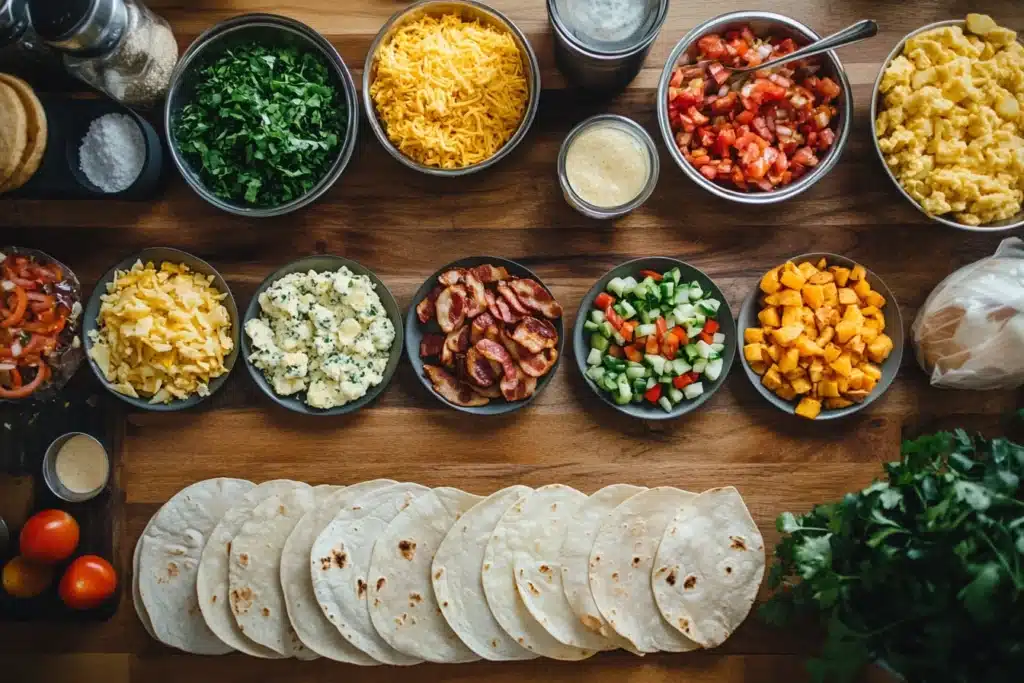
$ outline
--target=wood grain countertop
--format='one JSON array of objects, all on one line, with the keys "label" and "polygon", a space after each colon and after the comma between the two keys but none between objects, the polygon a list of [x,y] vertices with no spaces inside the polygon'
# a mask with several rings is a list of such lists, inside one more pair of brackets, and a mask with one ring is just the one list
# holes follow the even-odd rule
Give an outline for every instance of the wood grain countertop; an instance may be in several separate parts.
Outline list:
[{"label": "wood grain countertop", "polygon": [[[544,90],[537,122],[523,144],[495,169],[453,182],[424,177],[400,165],[381,148],[364,121],[355,157],[338,184],[315,206],[290,216],[254,222],[215,211],[175,177],[156,202],[0,201],[0,241],[45,249],[74,269],[88,290],[109,266],[141,247],[161,245],[183,248],[211,262],[225,276],[242,307],[264,276],[290,260],[316,252],[338,253],[372,267],[406,308],[414,291],[433,270],[458,257],[488,253],[517,260],[535,270],[567,308],[567,330],[583,294],[602,273],[624,260],[647,255],[670,255],[695,264],[722,286],[735,312],[762,272],[792,255],[818,250],[843,254],[873,269],[894,291],[908,324],[931,289],[952,270],[993,252],[1001,236],[953,231],[928,222],[893,189],[872,151],[868,99],[881,62],[902,36],[926,23],[986,11],[1011,28],[1024,30],[1024,5],[1016,0],[783,0],[760,6],[792,16],[825,34],[867,16],[880,22],[879,37],[839,52],[854,86],[856,116],[849,144],[833,173],[797,200],[769,208],[743,208],[713,198],[693,185],[662,150],[660,184],[645,208],[612,224],[582,218],[563,201],[555,172],[556,153],[569,128],[587,116],[607,110],[637,119],[662,145],[655,121],[655,86],[668,53],[686,30],[717,13],[758,7],[742,1],[672,2],[669,17],[639,76],[626,92],[607,103],[584,102],[569,90],[554,64],[553,43],[543,0],[492,0],[527,34],[541,61]],[[773,520],[783,510],[801,511],[866,484],[897,454],[901,434],[952,424],[991,429],[1021,400],[1015,392],[957,393],[931,389],[908,349],[902,371],[890,391],[856,418],[840,423],[789,420],[757,395],[737,362],[723,390],[695,414],[667,424],[638,422],[619,415],[592,395],[568,356],[545,392],[527,409],[505,417],[472,420],[443,406],[425,391],[405,362],[376,405],[355,415],[336,419],[303,418],[272,406],[239,366],[223,391],[195,414],[128,414],[120,479],[125,495],[118,564],[128,582],[133,544],[158,506],[186,484],[213,476],[239,476],[258,481],[281,477],[343,484],[378,477],[457,486],[481,495],[515,482],[534,486],[558,481],[591,492],[609,483],[672,484],[692,490],[731,484],[740,488],[771,549],[778,537]],[[642,683],[762,683],[804,680],[803,660],[817,645],[813,630],[775,631],[751,618],[724,646],[712,652],[644,657],[612,652],[579,664],[548,662],[358,669],[328,662],[264,661],[238,655],[206,658],[175,653],[147,637],[126,592],[117,615],[106,624],[78,625],[0,625],[0,680],[17,683],[53,680],[95,683],[230,682],[298,683],[351,677],[362,682],[435,681]],[[380,0],[150,0],[151,7],[169,20],[183,48],[215,22],[248,11],[279,12],[308,23],[331,39],[359,81],[366,52],[380,26],[406,3]]]}]

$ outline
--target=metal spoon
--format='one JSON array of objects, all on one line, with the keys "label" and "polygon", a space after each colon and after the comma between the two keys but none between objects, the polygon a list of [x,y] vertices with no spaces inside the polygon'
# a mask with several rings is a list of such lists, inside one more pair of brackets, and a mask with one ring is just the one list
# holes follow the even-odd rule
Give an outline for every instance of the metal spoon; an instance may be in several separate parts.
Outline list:
[{"label": "metal spoon", "polygon": [[780,66],[793,61],[813,56],[875,36],[879,30],[876,22],[872,20],[860,20],[850,26],[788,54],[752,67],[733,67],[723,64],[721,65],[731,73],[727,82],[760,70],[765,70]]}]

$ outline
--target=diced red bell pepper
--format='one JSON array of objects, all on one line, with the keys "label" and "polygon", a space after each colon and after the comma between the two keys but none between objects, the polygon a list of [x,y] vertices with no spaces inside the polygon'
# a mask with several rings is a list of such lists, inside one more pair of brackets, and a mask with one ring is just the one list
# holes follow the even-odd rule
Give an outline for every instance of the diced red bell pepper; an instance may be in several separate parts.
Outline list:
[{"label": "diced red bell pepper", "polygon": [[689,343],[689,340],[682,326],[676,326],[669,331],[678,339],[681,346]]},{"label": "diced red bell pepper", "polygon": [[615,344],[610,344],[607,353],[614,358],[623,358],[625,354],[623,348]]},{"label": "diced red bell pepper", "polygon": [[712,319],[707,319],[703,328],[703,331],[713,335],[718,332],[720,328],[720,324],[716,320]]},{"label": "diced red bell pepper", "polygon": [[620,329],[624,321],[623,318],[616,313],[611,305],[609,305],[604,309],[605,318],[617,332]]},{"label": "diced red bell pepper", "polygon": [[695,379],[693,378],[691,373],[686,373],[678,376],[673,379],[673,386],[677,389],[681,390],[695,382]]},{"label": "diced red bell pepper", "polygon": [[667,322],[664,317],[659,316],[655,322],[657,333],[657,339],[660,341],[664,336],[668,330],[667,326]]},{"label": "diced red bell pepper", "polygon": [[640,363],[643,359],[643,353],[632,344],[624,347],[624,352],[627,359],[633,362]]},{"label": "diced red bell pepper", "polygon": [[709,59],[720,59],[727,55],[725,43],[718,34],[708,34],[699,39],[697,45],[698,49],[702,55]]},{"label": "diced red bell pepper", "polygon": [[679,349],[679,340],[674,334],[666,334],[661,344],[661,348],[662,354],[666,359],[671,360],[677,356]]},{"label": "diced red bell pepper", "polygon": [[639,274],[644,278],[649,277],[656,282],[660,282],[663,278],[663,275],[655,271],[654,270],[640,270]]},{"label": "diced red bell pepper", "polygon": [[628,343],[633,341],[634,333],[637,323],[634,321],[625,321],[618,331]]},{"label": "diced red bell pepper", "polygon": [[645,392],[644,397],[646,400],[652,403],[657,403],[661,396],[662,390],[662,386],[659,382],[650,389]]},{"label": "diced red bell pepper", "polygon": [[646,338],[645,345],[645,353],[653,355],[657,355],[660,351],[658,339],[657,339],[656,335],[650,335]]},{"label": "diced red bell pepper", "polygon": [[713,335],[706,331],[702,331],[699,336],[701,340],[710,345],[713,341]]},{"label": "diced red bell pepper", "polygon": [[594,303],[597,309],[603,310],[615,303],[615,298],[607,292],[600,292],[595,299]]}]

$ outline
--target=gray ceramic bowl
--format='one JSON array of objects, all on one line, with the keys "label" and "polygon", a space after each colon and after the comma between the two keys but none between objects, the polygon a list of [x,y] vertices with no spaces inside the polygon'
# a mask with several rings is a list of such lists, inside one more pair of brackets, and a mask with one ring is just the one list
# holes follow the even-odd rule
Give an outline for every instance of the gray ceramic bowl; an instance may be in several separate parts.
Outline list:
[{"label": "gray ceramic bowl", "polygon": [[[525,34],[507,17],[493,8],[472,0],[421,0],[397,11],[379,31],[368,51],[362,78],[362,97],[366,114],[374,134],[390,155],[407,167],[429,175],[444,177],[458,177],[468,175],[489,168],[510,154],[526,135],[533,123],[540,103],[541,87],[540,67],[536,56]],[[370,89],[376,74],[376,56],[379,46],[399,28],[426,15],[457,14],[467,20],[477,20],[488,26],[492,26],[509,33],[522,54],[524,71],[529,90],[529,98],[519,126],[507,142],[491,157],[473,165],[455,169],[445,169],[423,165],[413,160],[400,151],[390,140],[377,115]]]},{"label": "gray ceramic bowl", "polygon": [[[862,403],[840,409],[828,410],[823,408],[816,420],[821,421],[846,417],[862,410],[880,397],[888,389],[899,370],[905,344],[905,338],[903,322],[896,299],[884,282],[871,271],[867,270],[867,280],[871,288],[884,296],[887,302],[883,310],[886,328],[884,332],[893,340],[893,350],[881,367],[882,376],[875,388]],[[761,327],[757,315],[760,309],[760,277],[754,292],[745,299],[738,317],[738,332],[741,339],[747,327]],[[785,401],[763,386],[760,376],[755,373],[741,352],[740,355],[744,369],[749,379],[761,395],[773,405],[784,412],[795,416],[796,401]],[[798,265],[806,261],[816,262],[822,258],[826,259],[829,266],[835,265],[851,268],[858,263],[848,258],[831,253],[811,253],[787,259]]]},{"label": "gray ceramic bowl", "polygon": [[1008,231],[1024,227],[1024,210],[1009,219],[979,226],[966,225],[947,217],[928,214],[917,200],[909,195],[895,176],[885,161],[885,157],[879,145],[878,138],[874,133],[874,123],[877,119],[884,98],[880,92],[880,85],[886,70],[894,59],[902,54],[906,42],[918,34],[946,26],[966,26],[966,20],[945,20],[926,25],[910,33],[901,39],[884,61],[873,86],[870,111],[873,147],[885,172],[903,197],[918,210],[936,222],[959,230],[990,233]]},{"label": "gray ceramic bowl", "polygon": [[395,330],[395,340],[392,345],[381,383],[369,389],[363,397],[343,405],[324,410],[310,406],[303,401],[305,393],[289,396],[277,395],[261,370],[255,367],[249,359],[254,350],[246,333],[241,333],[241,347],[249,373],[261,390],[275,403],[297,413],[319,416],[336,416],[355,412],[370,403],[380,395],[390,382],[401,359],[403,339],[403,328],[401,311],[392,293],[376,274],[359,263],[339,256],[329,255],[315,255],[296,260],[274,272],[264,280],[255,292],[245,312],[243,324],[260,316],[259,296],[279,279],[294,273],[336,271],[344,266],[357,275],[365,275],[370,279]]},{"label": "gray ceramic bowl", "polygon": [[424,373],[424,363],[419,354],[420,343],[425,333],[443,334],[435,319],[426,324],[420,323],[416,313],[416,305],[425,298],[437,282],[438,277],[444,272],[453,268],[466,268],[487,264],[505,267],[511,275],[535,280],[551,293],[549,289],[537,275],[521,264],[504,258],[489,256],[477,256],[460,259],[452,262],[439,269],[428,278],[415,294],[406,316],[405,336],[406,354],[417,376],[429,393],[445,404],[461,412],[479,415],[495,415],[508,413],[521,409],[534,400],[548,384],[557,371],[559,363],[562,359],[565,339],[563,317],[551,321],[556,329],[559,338],[557,347],[558,357],[555,364],[550,371],[538,380],[536,389],[533,395],[522,401],[509,402],[504,399],[495,399],[483,406],[474,407],[460,406],[449,402],[434,391],[431,383]]},{"label": "gray ceramic bowl", "polygon": [[[589,387],[606,403],[619,411],[632,417],[651,420],[665,420],[679,417],[695,410],[704,404],[724,383],[733,364],[738,346],[736,324],[726,298],[714,281],[700,270],[682,261],[667,257],[646,257],[626,262],[609,271],[599,279],[583,298],[577,315],[573,333],[574,352],[577,366]],[[638,279],[638,271],[646,269],[662,273],[677,266],[682,274],[682,280],[687,282],[698,281],[705,292],[722,302],[717,319],[720,324],[720,332],[726,335],[725,348],[722,354],[723,366],[719,379],[714,382],[704,380],[705,392],[694,400],[685,400],[674,406],[672,411],[666,411],[661,407],[645,403],[618,405],[586,375],[588,367],[587,358],[590,350],[589,335],[582,327],[593,307],[594,300],[600,293],[605,291],[608,283],[614,278],[632,276]]]},{"label": "gray ceramic bowl", "polygon": [[801,46],[820,39],[819,35],[804,24],[780,14],[760,11],[739,11],[718,16],[695,27],[680,40],[672,51],[663,70],[657,93],[657,116],[663,139],[670,156],[688,177],[704,189],[721,198],[741,204],[766,205],[781,202],[795,197],[808,189],[829,173],[839,160],[849,136],[853,115],[853,101],[852,88],[841,62],[834,51],[820,57],[822,68],[820,72],[836,81],[842,89],[842,94],[836,104],[838,113],[833,125],[836,135],[836,141],[814,169],[793,183],[769,192],[757,191],[743,192],[707,179],[685,159],[676,144],[669,120],[667,102],[669,83],[674,69],[701,37],[710,33],[717,33],[748,24],[756,35],[791,37]]},{"label": "gray ceramic bowl", "polygon": [[210,382],[208,396],[195,395],[183,400],[175,400],[166,404],[149,404],[148,399],[129,397],[113,390],[95,361],[89,356],[89,366],[99,380],[113,395],[140,410],[159,412],[170,412],[194,407],[220,389],[226,381],[238,357],[240,328],[238,310],[233,296],[224,278],[207,262],[186,252],[167,247],[151,247],[143,250],[117,263],[97,282],[83,313],[83,343],[87,357],[93,345],[89,333],[98,328],[97,319],[101,303],[100,297],[106,293],[106,286],[114,280],[115,270],[129,270],[136,261],[153,262],[157,269],[163,261],[186,265],[194,272],[213,276],[212,287],[228,295],[222,302],[228,312],[232,327],[233,350],[225,359],[226,372]]},{"label": "gray ceramic bowl", "polygon": [[[183,55],[172,75],[163,114],[172,159],[190,187],[206,201],[216,207],[233,214],[251,217],[268,217],[286,214],[306,206],[322,196],[341,176],[354,152],[359,124],[359,104],[355,84],[346,65],[332,44],[314,29],[298,21],[283,16],[256,13],[241,15],[219,23],[199,36]],[[307,48],[320,55],[332,74],[334,83],[346,105],[348,113],[346,127],[340,136],[341,142],[334,160],[321,179],[304,195],[282,205],[266,207],[258,207],[243,203],[224,200],[207,189],[198,175],[180,152],[173,134],[173,121],[188,100],[196,72],[232,45],[249,41],[272,45],[296,45]]]}]

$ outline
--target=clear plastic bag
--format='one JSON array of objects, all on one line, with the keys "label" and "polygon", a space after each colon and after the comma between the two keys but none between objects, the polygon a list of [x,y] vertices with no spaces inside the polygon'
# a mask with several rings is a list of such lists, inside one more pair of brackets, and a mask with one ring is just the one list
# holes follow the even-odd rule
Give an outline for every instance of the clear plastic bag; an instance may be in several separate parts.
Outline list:
[{"label": "clear plastic bag", "polygon": [[943,280],[930,294],[914,322],[911,331],[918,362],[930,376],[931,384],[936,387],[983,390],[994,389],[1012,389],[1024,386],[1024,240],[1010,237],[1002,242],[994,255],[959,269]]}]

